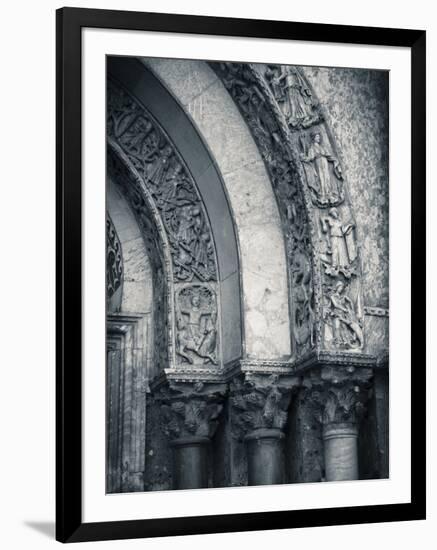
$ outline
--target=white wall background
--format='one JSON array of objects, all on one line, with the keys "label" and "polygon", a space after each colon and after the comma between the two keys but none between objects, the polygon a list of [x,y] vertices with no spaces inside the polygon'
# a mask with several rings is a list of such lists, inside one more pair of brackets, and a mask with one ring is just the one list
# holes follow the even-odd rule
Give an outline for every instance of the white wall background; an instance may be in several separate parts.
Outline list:
[{"label": "white wall background", "polygon": [[[1,58],[2,77],[0,90],[2,113],[0,120],[1,182],[0,219],[2,240],[1,247],[1,331],[2,337],[0,414],[2,443],[0,447],[0,546],[8,550],[17,548],[40,550],[54,547],[54,465],[55,243],[55,9],[63,3],[49,0],[43,3],[22,0],[5,4],[2,9]],[[435,98],[437,94],[437,72],[431,69],[437,58],[437,18],[433,17],[432,3],[426,0],[417,0],[403,4],[368,0],[359,3],[340,0],[301,2],[286,2],[279,0],[240,2],[222,0],[212,3],[199,0],[120,1],[108,0],[104,2],[74,0],[73,6],[304,21],[327,23],[414,28],[426,28],[428,32],[428,97]],[[429,521],[418,522],[200,536],[148,540],[98,543],[101,548],[151,548],[210,549],[250,545],[254,548],[279,547],[334,549],[340,547],[352,547],[357,550],[390,546],[399,550],[417,547],[428,549],[434,547],[437,530],[437,499],[429,495]],[[436,432],[437,404],[429,398],[429,487],[435,486],[435,477],[430,467],[437,457],[435,436],[431,442],[431,431]],[[436,256],[431,254],[432,236],[437,236],[436,217],[429,229],[429,266],[428,281],[437,276]],[[435,101],[428,101],[428,128],[432,129],[437,109]],[[429,310],[437,308],[436,293],[429,282]],[[428,395],[437,378],[431,368],[432,360],[429,356]],[[429,188],[428,205],[434,204],[437,198],[435,186]],[[430,163],[428,181],[437,181],[437,169]],[[435,151],[437,140],[429,135],[428,150]]]}]

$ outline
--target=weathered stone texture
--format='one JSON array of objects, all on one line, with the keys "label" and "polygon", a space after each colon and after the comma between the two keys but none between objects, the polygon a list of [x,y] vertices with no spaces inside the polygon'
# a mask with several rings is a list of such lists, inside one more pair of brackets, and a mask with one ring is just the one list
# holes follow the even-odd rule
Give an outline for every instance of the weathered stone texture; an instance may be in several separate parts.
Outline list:
[{"label": "weathered stone texture", "polygon": [[389,274],[388,233],[389,189],[388,177],[389,131],[388,108],[388,72],[371,70],[334,68],[305,67],[304,72],[324,108],[327,120],[337,144],[338,152],[348,184],[348,190],[357,224],[357,235],[361,248],[362,267],[364,278],[364,305],[384,307],[388,307],[388,280]]},{"label": "weathered stone texture", "polygon": [[245,339],[245,349],[248,357],[274,358],[291,355],[286,264],[284,242],[277,204],[263,160],[247,126],[231,96],[207,64],[201,61],[183,62],[176,60],[143,59],[145,63],[185,107],[213,155],[222,175],[231,208],[235,217],[240,247],[244,318],[246,330]]}]

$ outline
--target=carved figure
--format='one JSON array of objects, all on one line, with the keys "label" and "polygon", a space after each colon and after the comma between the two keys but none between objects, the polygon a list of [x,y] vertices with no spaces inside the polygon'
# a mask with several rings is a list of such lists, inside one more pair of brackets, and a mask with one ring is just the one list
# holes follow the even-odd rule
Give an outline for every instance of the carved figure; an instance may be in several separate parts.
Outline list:
[{"label": "carved figure", "polygon": [[352,223],[343,224],[340,218],[337,208],[334,207],[329,210],[329,216],[321,219],[322,231],[328,234],[328,254],[330,257],[330,264],[325,262],[326,274],[336,276],[341,272],[347,279],[356,272],[352,265],[357,257],[357,251],[354,234],[354,229],[355,225]]},{"label": "carved figure", "polygon": [[304,252],[298,246],[293,258],[292,271],[293,315],[293,331],[295,340],[298,345],[302,347],[308,344],[313,345],[314,341],[313,331],[314,319],[314,314],[312,304],[312,296],[311,285],[312,287],[311,267],[310,263]]},{"label": "carved figure", "polygon": [[[312,194],[313,202],[321,207],[332,206],[337,205],[344,201],[344,195],[342,182],[343,178],[341,167],[337,158],[331,154],[322,142],[322,137],[320,132],[315,132],[311,134],[311,143],[307,146],[305,140],[301,140],[301,146],[303,150],[301,158],[304,165],[307,178],[307,182]],[[333,170],[336,180],[332,181],[329,164],[333,164]]]},{"label": "carved figure", "polygon": [[202,304],[201,295],[201,290],[193,288],[189,289],[184,289],[179,296],[179,301],[188,297],[190,301],[185,300],[179,307],[177,322],[177,353],[190,364],[197,363],[207,363],[218,364],[215,356],[217,339],[216,322],[216,313],[214,301],[211,291],[205,288],[203,290],[204,298],[204,304]]},{"label": "carved figure", "polygon": [[[154,199],[158,210],[162,217],[170,244],[173,263],[173,273],[176,280],[187,282],[197,279],[203,281],[215,280],[217,271],[214,250],[214,245],[209,225],[193,180],[172,145],[159,126],[152,120],[144,109],[120,89],[111,83],[109,87],[108,100],[108,132],[127,155]],[[140,204],[134,206],[139,216],[143,215]],[[234,70],[234,64],[229,65]]]},{"label": "carved figure", "polygon": [[170,162],[173,152],[172,148],[168,144],[161,149],[160,153],[150,165],[147,171],[147,178],[155,187],[159,188],[165,180],[167,172],[170,166]]},{"label": "carved figure", "polygon": [[312,92],[299,72],[296,68],[270,65],[265,72],[265,76],[269,84],[273,94],[280,107],[291,130],[296,130],[308,128],[314,124],[320,122],[322,118],[318,103],[313,99]]},{"label": "carved figure", "polygon": [[363,336],[362,325],[356,314],[354,305],[351,299],[345,295],[345,286],[343,282],[338,281],[333,290],[329,296],[329,306],[328,315],[332,322],[334,337],[334,344],[339,347],[346,348],[353,348],[362,347],[363,343]]}]

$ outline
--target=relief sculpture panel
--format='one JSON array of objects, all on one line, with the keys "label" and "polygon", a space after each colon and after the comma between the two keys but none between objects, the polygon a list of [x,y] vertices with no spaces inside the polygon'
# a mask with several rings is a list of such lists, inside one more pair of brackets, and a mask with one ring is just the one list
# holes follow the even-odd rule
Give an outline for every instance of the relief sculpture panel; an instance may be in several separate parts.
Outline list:
[{"label": "relief sculpture panel", "polygon": [[217,352],[218,338],[218,329],[217,304],[215,292],[211,287],[200,285],[194,285],[184,287],[177,291],[176,308],[176,353],[178,357],[178,362],[198,366],[218,364]]}]

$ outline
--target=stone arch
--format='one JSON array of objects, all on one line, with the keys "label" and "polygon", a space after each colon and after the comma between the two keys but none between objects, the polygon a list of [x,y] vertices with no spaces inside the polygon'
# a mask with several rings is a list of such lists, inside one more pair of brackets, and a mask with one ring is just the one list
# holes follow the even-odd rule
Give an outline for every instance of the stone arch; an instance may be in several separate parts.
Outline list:
[{"label": "stone arch", "polygon": [[[198,366],[197,356],[202,355],[213,371],[232,368],[233,362],[241,357],[241,314],[238,306],[240,298],[240,274],[237,245],[232,218],[216,167],[195,132],[191,130],[191,147],[189,162],[175,146],[169,127],[163,127],[162,119],[166,120],[162,113],[151,108],[143,92],[149,90],[150,81],[144,83],[137,89],[131,81],[111,63],[108,93],[108,136],[109,149],[117,154],[131,175],[131,185],[142,193],[146,192],[155,206],[155,212],[167,240],[167,272],[169,317],[169,370],[177,368],[179,374],[193,363]],[[194,293],[200,297],[201,309],[211,308],[208,325],[216,323],[215,332],[210,338],[211,344],[215,338],[219,362],[213,359],[214,354],[208,351],[207,338],[202,352],[188,353],[181,348],[185,328],[179,326],[189,313],[184,302],[193,299],[189,293]],[[161,174],[154,164],[162,161],[163,156],[149,155],[154,161],[143,161],[148,155],[137,155],[138,137],[143,144],[155,141],[155,145],[160,151],[169,149],[165,177],[156,185],[156,180]],[[184,242],[187,232],[193,233],[191,220],[194,216],[199,230],[192,240],[194,245]],[[207,270],[196,260],[208,257]],[[198,191],[199,181],[205,188],[200,196]],[[132,60],[141,71],[145,71],[142,65]],[[139,76],[137,71],[127,71],[132,76]],[[175,189],[168,189],[170,182],[175,184]],[[185,219],[184,210],[190,220]],[[178,175],[173,174],[178,167]],[[120,67],[125,70],[124,62]]]},{"label": "stone arch", "polygon": [[[119,233],[123,239],[123,230],[127,228],[128,234],[124,249],[125,255],[129,255],[129,237],[133,237],[133,244],[142,242],[143,246],[137,261],[141,263],[140,269],[145,270],[151,277],[151,288],[138,281],[124,278],[122,305],[124,310],[140,313],[143,306],[149,314],[150,322],[147,350],[148,359],[147,363],[148,379],[151,379],[167,367],[169,358],[174,353],[173,344],[169,336],[172,319],[173,299],[170,291],[171,265],[169,247],[161,220],[148,191],[126,156],[112,139],[108,138],[107,164],[108,182],[107,204],[109,208],[119,206],[129,209],[128,228],[119,227]],[[133,286],[133,296],[126,295],[125,288],[129,292],[129,286]],[[111,185],[114,185],[114,191],[119,195],[118,199],[111,191]],[[128,271],[125,275],[130,276],[129,262],[127,262]],[[113,217],[117,220],[117,209]],[[126,219],[126,210],[123,217]]]},{"label": "stone arch", "polygon": [[[174,452],[173,487],[180,488],[233,484],[281,483],[281,441],[285,436],[289,447],[299,438],[307,445],[306,421],[317,417],[317,456],[322,456],[322,440],[343,439],[342,423],[357,423],[350,411],[364,402],[375,359],[366,353],[362,319],[360,259],[355,240],[355,224],[347,191],[347,175],[342,172],[333,138],[325,121],[324,112],[302,70],[294,67],[164,60],[137,60],[109,61],[109,76],[116,80],[121,100],[112,105],[109,93],[109,156],[125,168],[131,189],[137,187],[147,205],[132,201],[139,216],[149,203],[147,234],[161,227],[162,240],[154,246],[162,251],[167,285],[168,326],[157,331],[168,335],[169,361],[158,361],[168,367],[152,384],[150,427],[159,432],[161,419]],[[137,147],[149,135],[148,124],[156,128],[161,159],[180,158],[184,179],[189,179],[198,214],[214,248],[210,278],[181,280],[174,274],[180,260],[162,203],[162,191],[153,190],[153,179],[160,172],[151,160],[145,170],[141,159],[149,155]],[[241,270],[244,315],[237,327],[245,326],[245,351],[236,346],[223,362],[216,364],[211,348],[201,352],[206,363],[192,365],[189,359],[192,348],[180,346],[185,325],[179,326],[178,310],[201,309],[198,304],[214,304],[214,296],[224,297],[223,290],[230,280],[229,306],[238,302],[240,266]],[[267,469],[257,453],[258,444],[250,444],[246,465],[232,464],[233,458],[244,455],[244,442],[258,442],[261,437],[278,443],[271,446],[275,465]],[[152,474],[169,459],[169,444],[158,435],[158,454],[153,448],[146,469],[151,489],[162,485]],[[228,461],[216,479],[207,481],[206,444],[212,442],[218,463]],[[185,477],[187,438],[203,466]],[[226,315],[219,300],[213,309],[218,315],[218,346],[223,345]],[[357,451],[352,450],[353,467],[344,479],[356,478]],[[213,207],[220,200],[224,210],[218,210],[232,222],[228,226]],[[347,434],[351,450],[356,442],[357,426]],[[292,413],[289,409],[292,393],[301,396]],[[288,416],[307,419],[288,428]],[[179,202],[181,196],[165,192],[164,200]],[[257,233],[267,245],[265,251],[255,246]],[[264,195],[250,194],[252,188],[262,189]],[[237,325],[235,316],[228,325],[229,332]],[[234,229],[233,219],[236,227],[230,239],[224,228]],[[200,326],[199,315],[188,324]],[[265,273],[270,261],[277,269]],[[268,332],[277,328],[277,341]],[[196,140],[201,149],[192,148],[192,140]],[[139,121],[132,133],[127,128]],[[216,323],[210,309],[209,322]],[[238,236],[240,240],[240,262],[238,256]],[[171,143],[172,153],[164,153]],[[128,140],[118,139],[127,132]],[[196,157],[199,150],[208,155]],[[261,272],[261,284],[255,283]],[[235,306],[226,311],[235,313]]]},{"label": "stone arch", "polygon": [[[203,61],[146,58],[142,60],[180,105],[179,112],[186,112],[209,150],[220,173],[234,219],[239,243],[243,300],[244,324],[245,358],[257,360],[289,360],[291,353],[287,281],[286,252],[279,212],[268,174],[258,147],[235,103],[214,71]],[[199,181],[205,182],[205,196],[208,191],[208,179],[202,173]],[[176,115],[172,113],[169,127]]]},{"label": "stone arch", "polygon": [[107,185],[107,215],[116,233],[117,239],[120,244],[123,268],[120,289],[120,296],[116,304],[107,310],[112,311],[127,311],[143,313],[151,312],[153,308],[153,297],[152,286],[148,284],[152,279],[152,268],[142,236],[140,228],[126,199],[112,178],[108,178]]},{"label": "stone arch", "polygon": [[286,243],[294,360],[300,364],[319,360],[320,353],[330,354],[334,358],[343,352],[361,354],[365,349],[361,275],[361,266],[356,238],[356,226],[347,189],[347,179],[341,168],[333,136],[327,123],[323,107],[318,100],[302,69],[298,67],[226,62],[211,62],[210,64],[238,106],[253,135],[265,163],[278,204]]}]

